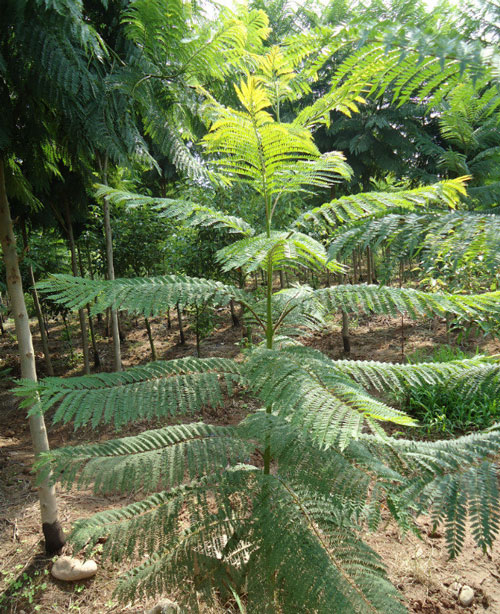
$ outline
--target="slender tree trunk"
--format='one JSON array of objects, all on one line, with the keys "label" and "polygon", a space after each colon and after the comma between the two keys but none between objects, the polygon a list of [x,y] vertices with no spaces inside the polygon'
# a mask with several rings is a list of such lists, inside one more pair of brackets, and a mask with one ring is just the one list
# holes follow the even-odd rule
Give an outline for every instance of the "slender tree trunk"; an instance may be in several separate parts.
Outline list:
[{"label": "slender tree trunk", "polygon": [[[403,363],[405,359],[405,347],[404,324],[404,312],[401,312],[401,359]],[[400,280],[399,287],[402,288],[404,279],[404,264],[402,260],[400,263]]]},{"label": "slender tree trunk", "polygon": [[[105,229],[106,249],[108,280],[115,280],[112,240],[112,230],[111,226],[109,202],[107,198],[103,198],[104,225]],[[115,371],[122,371],[120,338],[119,331],[118,315],[116,311],[112,309],[110,310],[111,320],[111,324],[113,344],[114,366]],[[107,186],[107,156],[101,166],[102,181]]]},{"label": "slender tree trunk", "polygon": [[152,355],[153,362],[157,360],[157,356],[154,344],[150,323],[147,317],[145,317],[145,323],[149,341]]},{"label": "slender tree trunk", "polygon": [[182,315],[182,311],[178,303],[176,307],[177,312],[179,329],[180,339],[180,345],[185,345],[185,337],[183,324]]},{"label": "slender tree trunk", "polygon": [[285,289],[286,285],[285,284],[284,274],[283,270],[281,270],[279,271],[280,285],[281,289]]},{"label": "slender tree trunk", "polygon": [[231,298],[230,305],[230,309],[232,321],[232,326],[236,328],[240,325],[239,319],[236,313],[234,302]]},{"label": "slender tree trunk", "polygon": [[196,347],[196,353],[198,358],[202,357],[201,356],[201,350],[200,341],[201,343],[200,334],[200,321],[199,323],[200,311],[198,305],[195,305],[195,325]]},{"label": "slender tree trunk", "polygon": [[[86,306],[92,345],[94,358],[94,366],[96,370],[100,369],[101,364],[96,341],[94,323],[91,314],[91,310],[90,305],[88,302]],[[80,248],[77,246],[78,261],[79,265],[80,274],[82,278],[85,276],[84,273],[81,254]]]},{"label": "slender tree trunk", "polygon": [[69,328],[66,313],[63,312],[62,316],[66,334],[68,341],[70,349],[70,358],[73,362],[74,356],[74,352],[72,340],[71,336],[71,332]]},{"label": "slender tree trunk", "polygon": [[[6,193],[3,160],[0,158],[0,238],[6,270],[7,286],[14,318],[19,351],[22,377],[37,382],[35,359],[29,322],[24,297],[18,259],[16,249],[16,242]],[[51,554],[61,549],[65,542],[65,537],[58,518],[57,502],[54,486],[50,486],[50,475],[38,487],[41,512],[42,528],[45,539],[45,546],[47,553]],[[35,457],[49,450],[47,433],[42,412],[37,412],[29,417],[29,423]]]},{"label": "slender tree trunk", "polygon": [[[36,289],[33,268],[30,263],[28,267],[30,278],[31,286],[31,293],[33,300],[38,322],[42,344],[45,364],[49,375],[53,377],[54,373],[49,350],[47,336],[43,314],[37,291]],[[29,248],[26,227],[26,223],[24,219],[22,219],[22,227],[21,225],[24,246],[24,250],[27,252]]]},{"label": "slender tree trunk", "polygon": [[107,339],[111,336],[110,329],[110,310],[108,307],[106,310],[105,326],[104,335]]},{"label": "slender tree trunk", "polygon": [[[75,243],[74,238],[72,222],[69,207],[67,202],[65,202],[65,210],[64,208],[66,227],[70,250],[73,276],[78,278],[78,268]],[[89,348],[87,330],[84,309],[80,308],[78,311],[81,333],[83,357],[84,359],[84,369],[86,374],[90,374]]]},{"label": "slender tree trunk", "polygon": [[371,251],[369,247],[367,247],[366,250],[367,270],[367,283],[372,285],[373,279],[372,266]]},{"label": "slender tree trunk", "polygon": [[345,354],[350,354],[351,348],[350,344],[349,321],[347,311],[346,313],[343,309],[341,313],[342,317],[342,336],[343,346]]},{"label": "slender tree trunk", "polygon": [[170,309],[168,309],[167,312],[167,328],[169,331],[172,327],[172,325],[171,318]]}]

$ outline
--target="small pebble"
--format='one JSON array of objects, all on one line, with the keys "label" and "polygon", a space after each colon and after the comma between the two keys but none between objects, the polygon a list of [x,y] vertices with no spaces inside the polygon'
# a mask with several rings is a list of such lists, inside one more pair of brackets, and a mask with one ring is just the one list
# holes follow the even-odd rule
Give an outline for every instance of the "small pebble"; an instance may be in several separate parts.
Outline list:
[{"label": "small pebble", "polygon": [[458,599],[460,603],[465,607],[467,607],[471,605],[474,599],[474,592],[472,588],[466,585],[461,588]]}]

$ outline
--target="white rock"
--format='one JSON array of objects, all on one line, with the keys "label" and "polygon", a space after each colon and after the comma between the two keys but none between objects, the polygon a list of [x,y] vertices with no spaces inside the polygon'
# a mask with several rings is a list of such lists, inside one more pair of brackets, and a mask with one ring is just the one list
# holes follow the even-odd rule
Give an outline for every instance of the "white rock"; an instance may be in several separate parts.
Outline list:
[{"label": "white rock", "polygon": [[461,588],[458,599],[460,603],[465,607],[467,607],[471,605],[474,599],[474,592],[472,588],[466,585]]},{"label": "white rock", "polygon": [[56,560],[52,567],[51,574],[57,579],[64,581],[74,581],[86,579],[94,576],[97,571],[97,563],[91,559],[84,562],[68,556],[62,556]]},{"label": "white rock", "polygon": [[146,612],[146,614],[181,614],[181,610],[178,604],[168,599],[164,599],[151,609]]}]

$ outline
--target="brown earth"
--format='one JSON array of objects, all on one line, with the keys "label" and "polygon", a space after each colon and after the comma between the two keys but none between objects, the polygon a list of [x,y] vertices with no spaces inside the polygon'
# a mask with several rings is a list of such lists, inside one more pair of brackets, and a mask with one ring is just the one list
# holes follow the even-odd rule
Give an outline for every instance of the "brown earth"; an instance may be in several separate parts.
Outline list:
[{"label": "brown earth", "polygon": [[[9,382],[0,380],[0,589],[7,598],[0,602],[0,612],[7,614],[59,614],[66,612],[78,614],[139,613],[154,602],[120,606],[112,596],[116,576],[124,568],[105,560],[93,580],[68,584],[56,581],[49,575],[50,562],[43,555],[37,498],[31,473],[32,454],[28,428],[23,411],[19,410]],[[448,561],[442,532],[431,533],[430,519],[423,517],[418,520],[422,538],[412,534],[403,535],[391,524],[383,525],[377,533],[367,535],[366,539],[385,561],[391,579],[403,594],[411,613],[442,614],[465,612],[500,614],[500,546],[496,544],[491,553],[484,554],[468,539],[463,552],[456,560]],[[401,320],[381,317],[363,317],[353,323],[351,337],[351,358],[398,362],[402,357]],[[99,497],[87,491],[59,492],[61,521],[67,528],[76,519],[113,506],[120,506],[127,502],[126,497]],[[241,329],[229,326],[227,313],[220,312],[220,321],[214,333],[202,343],[202,356],[237,357],[240,353]],[[404,352],[429,349],[448,340],[443,322],[404,322]],[[164,320],[154,319],[152,325],[158,357],[168,359],[195,354],[194,335],[187,329],[187,345],[179,346],[175,319],[169,331]],[[71,328],[76,359],[70,361],[68,340],[64,341],[62,324],[51,324],[50,347],[58,375],[75,375],[81,373],[75,321],[71,321]],[[132,319],[124,323],[123,359],[125,367],[148,362],[151,358],[146,332],[142,322]],[[75,433],[70,426],[53,426],[48,427],[50,441],[53,448],[70,443],[107,439],[112,435],[111,429],[101,428],[97,433],[84,428]],[[336,358],[343,357],[339,325],[335,321],[328,330],[309,338],[305,342]],[[201,418],[209,422],[225,424],[238,422],[249,409],[240,402],[229,400],[222,409],[205,411]],[[0,368],[11,367],[11,376],[18,377],[15,339],[11,322],[4,337],[0,337]],[[472,607],[461,607],[449,587],[455,582],[466,583],[474,589],[476,596]],[[500,343],[490,338],[468,339],[464,349],[492,354],[500,352]],[[100,327],[99,349],[105,370],[111,370],[111,346]],[[33,324],[39,373],[44,376],[44,367],[37,329]],[[227,606],[217,612],[238,611]]]}]

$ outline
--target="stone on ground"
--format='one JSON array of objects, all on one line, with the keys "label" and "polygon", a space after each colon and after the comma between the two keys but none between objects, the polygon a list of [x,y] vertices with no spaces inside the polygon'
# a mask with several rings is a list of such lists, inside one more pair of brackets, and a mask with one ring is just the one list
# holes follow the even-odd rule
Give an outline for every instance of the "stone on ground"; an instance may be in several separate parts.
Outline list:
[{"label": "stone on ground", "polygon": [[64,581],[76,581],[86,579],[94,576],[97,571],[97,563],[92,560],[83,561],[67,556],[62,556],[56,560],[52,567],[51,573],[56,579]]},{"label": "stone on ground", "polygon": [[181,610],[179,606],[174,602],[168,599],[164,599],[151,609],[146,612],[146,614],[181,614]]},{"label": "stone on ground", "polygon": [[463,585],[460,591],[459,596],[459,601],[465,608],[471,605],[474,599],[474,592],[472,588],[466,585]]}]

